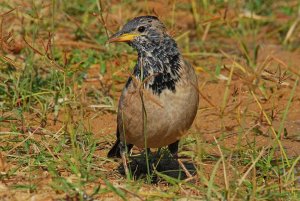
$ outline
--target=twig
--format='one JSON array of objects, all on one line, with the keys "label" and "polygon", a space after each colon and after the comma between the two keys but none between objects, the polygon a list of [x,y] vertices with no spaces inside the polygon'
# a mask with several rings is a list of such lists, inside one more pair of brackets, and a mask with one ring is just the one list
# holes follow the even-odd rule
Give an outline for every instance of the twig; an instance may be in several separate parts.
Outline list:
[{"label": "twig", "polygon": [[178,162],[180,166],[183,170],[186,175],[187,175],[189,179],[192,179],[193,177],[187,169],[180,159],[177,159]]},{"label": "twig", "polygon": [[226,192],[227,196],[227,200],[230,200],[228,199],[229,197],[229,183],[228,181],[226,168],[225,159],[223,153],[217,140],[214,135],[214,139],[217,145],[217,147],[220,153],[222,161],[223,169],[224,177]]},{"label": "twig", "polygon": [[300,5],[298,9],[298,14],[296,19],[290,27],[287,33],[283,42],[283,44],[287,44],[287,43],[292,35],[297,26],[300,21]]},{"label": "twig", "polygon": [[[94,13],[93,12],[94,17],[95,15],[99,21],[103,26],[104,27],[107,38],[108,40],[109,38],[109,36],[107,26],[103,16],[103,7],[101,1],[102,0],[98,0],[97,2],[97,6],[99,11],[99,15],[98,15]],[[99,17],[100,14],[100,19]]]}]

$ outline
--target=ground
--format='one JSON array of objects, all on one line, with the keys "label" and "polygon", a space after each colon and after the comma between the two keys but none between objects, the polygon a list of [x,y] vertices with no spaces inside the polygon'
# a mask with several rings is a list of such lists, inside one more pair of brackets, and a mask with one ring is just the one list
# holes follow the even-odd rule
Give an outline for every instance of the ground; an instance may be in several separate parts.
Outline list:
[{"label": "ground", "polygon": [[[221,1],[196,1],[192,0],[162,1],[98,1],[94,0],[58,1],[35,1],[5,0],[0,3],[0,81],[0,200],[222,200],[298,200],[300,184],[300,89],[299,85],[300,69],[300,22],[299,1]],[[180,143],[179,158],[192,176],[186,175],[179,163],[164,148],[160,157],[156,155],[157,150],[151,149],[154,167],[151,175],[147,174],[143,150],[134,147],[130,165],[135,180],[126,179],[120,160],[110,159],[105,156],[115,140],[117,106],[120,93],[136,61],[137,53],[125,44],[106,44],[108,37],[134,16],[145,15],[157,15],[165,24],[170,35],[174,37],[185,59],[193,65],[198,75],[200,104],[196,118],[191,128]]]}]

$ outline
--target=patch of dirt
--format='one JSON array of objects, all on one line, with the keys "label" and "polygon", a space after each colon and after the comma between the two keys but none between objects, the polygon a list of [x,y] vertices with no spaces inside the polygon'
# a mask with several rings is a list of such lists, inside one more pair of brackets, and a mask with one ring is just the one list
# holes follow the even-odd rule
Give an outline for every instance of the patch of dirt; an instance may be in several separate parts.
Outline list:
[{"label": "patch of dirt", "polygon": [[[220,19],[227,11],[227,18],[235,22],[239,17],[240,9],[231,8],[218,10],[213,16],[196,5],[197,12],[201,14],[197,20],[188,1],[184,0],[170,2],[166,1],[138,1],[124,10],[120,1],[112,1],[105,10],[106,25],[109,31],[117,30],[127,19],[144,14],[158,15],[162,21],[166,22],[171,35],[175,37],[183,37],[177,41],[182,50],[194,67],[202,69],[199,74],[200,106],[194,123],[183,141],[187,140],[191,136],[201,145],[199,153],[194,143],[181,145],[181,153],[191,150],[193,157],[184,157],[184,163],[192,174],[200,169],[206,178],[210,178],[214,167],[221,154],[216,144],[216,139],[223,151],[228,163],[234,161],[234,154],[242,150],[256,150],[267,146],[276,148],[276,157],[280,160],[281,153],[275,139],[275,134],[272,130],[278,131],[296,79],[295,73],[299,75],[300,50],[290,51],[280,45],[276,37],[266,38],[266,33],[274,31],[274,26],[263,27],[258,35],[260,47],[257,62],[264,70],[254,73],[250,67],[241,68],[236,67],[228,91],[228,99],[224,102],[224,95],[227,89],[227,79],[235,57],[243,65],[247,62],[239,60],[242,51],[235,39],[222,36],[220,32],[223,21],[213,24],[207,30],[207,37],[197,35],[195,30],[199,25],[203,30],[209,26],[203,22],[207,20]],[[125,186],[122,171],[122,165],[120,160],[106,159],[107,152],[114,143],[116,128],[116,109],[120,93],[130,72],[131,62],[136,59],[136,53],[130,54],[124,51],[106,61],[106,74],[100,75],[100,64],[96,64],[90,67],[85,80],[83,84],[74,86],[79,103],[75,103],[69,110],[61,109],[56,117],[50,110],[44,126],[40,113],[34,111],[24,115],[24,121],[17,115],[18,111],[3,112],[1,117],[5,116],[18,117],[12,120],[4,121],[0,128],[0,132],[7,132],[15,129],[20,138],[15,141],[8,141],[5,134],[2,146],[8,144],[11,149],[0,152],[0,173],[13,168],[27,168],[27,164],[19,166],[11,154],[27,138],[31,137],[51,151],[59,142],[60,137],[57,133],[68,126],[78,126],[78,122],[83,123],[84,130],[90,132],[96,141],[97,146],[93,158],[98,169],[112,184],[122,188]],[[45,169],[41,168],[35,178],[18,171],[12,175],[0,181],[0,200],[49,200],[60,199],[73,200],[61,191],[55,191],[49,185],[53,179]],[[300,88],[298,83],[286,117],[280,137],[280,141],[287,154],[288,159],[300,156]],[[95,17],[91,23],[92,29],[85,24],[83,28],[78,26],[79,20],[75,18],[68,18],[68,22],[87,34],[89,40],[81,41],[76,38],[73,28],[64,26],[57,28],[55,37],[58,47],[69,51],[75,48],[84,49],[95,49],[101,54],[112,49],[94,43],[89,37],[98,31],[99,25]],[[15,36],[17,31],[24,30],[17,18],[9,14],[3,24],[3,30],[11,33],[15,40],[2,41],[4,53],[9,53],[9,58],[24,62],[23,56],[19,54],[26,46],[20,36]],[[159,167],[161,171],[173,170],[168,175],[174,178],[178,178],[178,161],[165,157]],[[154,185],[139,185],[140,191],[168,191],[169,183],[164,180],[160,180]],[[145,165],[142,160],[135,160],[131,163],[138,175],[145,174]],[[18,184],[30,185],[28,178],[37,186],[35,191],[13,189],[9,187]],[[111,104],[102,104],[87,95],[89,91],[102,93],[100,99],[109,99]],[[224,186],[224,170],[221,164],[216,173],[215,183]],[[106,186],[105,182],[100,178],[93,183],[86,186],[87,191],[90,195],[94,187],[100,184]],[[112,193],[106,193],[101,199],[122,200]],[[20,1],[15,2],[22,9],[30,9],[33,5]],[[221,72],[221,76],[213,75],[217,65],[225,66]],[[202,53],[210,53],[214,56],[192,56],[189,52]],[[217,50],[221,43],[223,50],[233,58],[227,58]],[[44,10],[41,14],[45,17],[51,14],[50,10],[46,11],[49,5],[43,5]],[[229,168],[228,173],[229,179],[235,178],[235,170]],[[37,154],[40,150],[33,146],[27,154]],[[199,174],[192,184],[203,185]],[[48,34],[45,30],[37,36],[47,40]],[[246,45],[252,50],[254,42],[249,38]],[[72,180],[69,172],[61,172],[67,179]],[[133,153],[139,153],[143,151],[134,146]],[[196,193],[182,190],[182,194],[187,195]],[[35,18],[24,14],[29,19],[31,24]],[[263,110],[271,120],[271,125],[264,115]],[[245,168],[241,164],[239,172],[245,172]],[[292,19],[285,16],[285,23]],[[5,32],[4,36],[10,39],[9,34]],[[198,157],[205,157],[201,160],[193,160]],[[255,92],[256,98],[251,94],[251,90]],[[7,156],[12,157],[11,161],[7,161]],[[204,46],[198,44],[202,40]],[[293,73],[284,74],[288,70]],[[70,149],[68,144],[64,149]],[[211,9],[217,9],[213,5]],[[261,82],[263,87],[259,88]],[[21,155],[25,153],[15,153]],[[214,160],[209,159],[214,156]]]},{"label": "patch of dirt", "polygon": [[[233,77],[230,88],[228,101],[224,117],[221,113],[221,108],[223,99],[223,95],[226,89],[226,81],[211,82],[207,82],[210,76],[205,73],[199,76],[200,85],[205,82],[205,86],[200,89],[205,98],[200,98],[200,108],[193,127],[196,132],[200,132],[204,141],[208,143],[214,143],[214,137],[220,137],[225,131],[225,138],[222,142],[223,146],[233,150],[237,147],[240,139],[242,147],[247,144],[256,141],[257,146],[263,146],[272,145],[274,137],[266,120],[263,116],[258,103],[251,97],[250,88],[245,85],[239,77]],[[267,101],[262,94],[258,98],[261,105],[268,115],[273,114],[272,126],[278,131],[283,115],[288,103],[292,88],[295,82],[294,78],[285,80],[286,85],[280,85],[277,83],[271,82],[267,83],[274,86],[275,95],[267,91],[269,98]],[[300,111],[300,89],[298,84],[293,99],[289,108],[287,118],[284,124],[285,136],[282,133],[281,141],[289,157],[296,157],[300,155],[300,143],[299,139],[300,131],[299,123]],[[276,46],[265,46],[262,50],[260,55],[259,62],[263,63],[268,56],[273,56],[280,59],[290,67],[295,69],[300,62],[299,52],[289,52],[281,49]],[[271,76],[278,80],[278,70],[282,73],[288,69],[282,65],[280,70],[277,63],[271,63],[266,69],[270,72],[274,72]],[[239,131],[237,128],[242,126],[247,135],[238,136]],[[242,116],[247,112],[252,115]],[[260,134],[254,132],[254,130],[259,130]],[[220,154],[215,149],[214,154]],[[259,94],[259,89],[255,89]],[[210,103],[214,103],[213,107]],[[212,153],[210,150],[208,153]]]}]

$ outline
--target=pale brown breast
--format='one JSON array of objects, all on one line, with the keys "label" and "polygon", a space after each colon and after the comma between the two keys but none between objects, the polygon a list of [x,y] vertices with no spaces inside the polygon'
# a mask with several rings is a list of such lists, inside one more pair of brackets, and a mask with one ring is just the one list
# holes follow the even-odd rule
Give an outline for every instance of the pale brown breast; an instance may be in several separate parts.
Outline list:
[{"label": "pale brown breast", "polygon": [[128,144],[128,143],[133,144],[141,148],[145,147],[145,135],[147,140],[147,147],[154,148],[162,147],[170,144],[180,139],[190,127],[194,119],[197,112],[199,102],[197,78],[193,68],[188,63],[184,63],[180,73],[181,79],[176,84],[176,91],[164,90],[159,96],[152,93],[152,91],[140,87],[141,82],[136,80],[131,82],[127,89],[124,90],[120,99],[118,115],[118,128],[120,132],[120,139]]}]

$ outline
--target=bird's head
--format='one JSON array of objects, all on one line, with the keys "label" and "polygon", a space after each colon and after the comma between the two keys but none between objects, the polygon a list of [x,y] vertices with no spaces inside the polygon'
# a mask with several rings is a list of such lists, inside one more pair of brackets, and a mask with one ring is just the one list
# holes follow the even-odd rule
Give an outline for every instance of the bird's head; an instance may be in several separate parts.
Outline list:
[{"label": "bird's head", "polygon": [[147,81],[147,86],[152,89],[153,93],[160,94],[165,88],[175,92],[175,84],[180,78],[181,60],[181,56],[176,43],[166,32],[166,29],[162,22],[160,22],[158,18],[154,16],[141,16],[133,19],[123,26],[121,30],[111,36],[108,42],[125,42],[136,49],[138,52],[138,60],[133,73],[137,78],[143,80],[149,76],[152,78]]},{"label": "bird's head", "polygon": [[108,42],[126,42],[130,45],[139,50],[146,47],[155,46],[159,45],[159,44],[163,38],[166,34],[165,29],[165,27],[162,22],[160,22],[158,18],[154,16],[141,16],[135,18],[131,20],[126,24],[125,24],[121,30],[111,36]]}]

